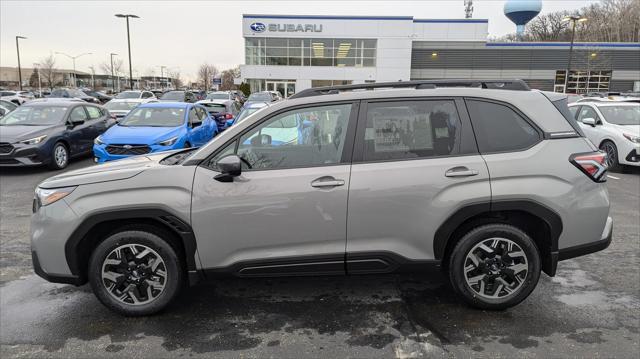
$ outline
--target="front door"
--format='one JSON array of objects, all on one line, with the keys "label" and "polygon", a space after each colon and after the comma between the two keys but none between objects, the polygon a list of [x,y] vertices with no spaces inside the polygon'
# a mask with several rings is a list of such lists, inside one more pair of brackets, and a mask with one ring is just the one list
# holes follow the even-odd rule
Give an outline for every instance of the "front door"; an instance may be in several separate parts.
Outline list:
[{"label": "front door", "polygon": [[[203,269],[233,272],[240,275],[309,274],[344,274],[344,256],[346,237],[347,199],[350,177],[350,160],[353,129],[348,130],[349,125],[354,123],[355,104],[342,103],[286,111],[271,117],[227,143],[209,160],[197,168],[194,181],[192,203],[192,223],[198,243],[198,249]],[[242,174],[230,183],[219,182],[213,178],[218,174],[216,163],[219,158],[236,153],[245,163]]]},{"label": "front door", "polygon": [[416,264],[420,266],[439,257],[434,248],[434,236],[440,225],[457,210],[468,204],[486,204],[488,210],[491,196],[488,170],[476,146],[472,129],[461,100],[449,99],[413,99],[409,100],[371,102],[362,105],[354,153],[349,195],[347,243],[347,273],[364,273],[393,271],[403,264]]},{"label": "front door", "polygon": [[[71,110],[67,123],[68,132],[68,136],[70,140],[70,151],[71,155],[87,152],[92,149],[94,139],[97,137],[95,129],[92,128],[92,123],[90,123],[89,118],[83,106],[77,106]],[[74,124],[74,121],[85,121],[81,123]]]}]

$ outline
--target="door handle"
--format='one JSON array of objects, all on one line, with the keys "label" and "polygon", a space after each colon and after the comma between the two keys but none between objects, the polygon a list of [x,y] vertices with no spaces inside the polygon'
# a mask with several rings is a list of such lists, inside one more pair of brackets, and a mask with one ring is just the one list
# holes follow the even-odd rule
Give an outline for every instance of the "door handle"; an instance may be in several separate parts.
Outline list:
[{"label": "door handle", "polygon": [[445,172],[445,176],[448,177],[466,177],[478,175],[480,173],[476,170],[471,170],[464,166],[460,166],[449,169]]},{"label": "door handle", "polygon": [[311,186],[316,188],[331,187],[343,186],[345,183],[345,181],[340,179],[335,179],[334,177],[328,176],[324,176],[326,177],[321,177],[311,182]]}]

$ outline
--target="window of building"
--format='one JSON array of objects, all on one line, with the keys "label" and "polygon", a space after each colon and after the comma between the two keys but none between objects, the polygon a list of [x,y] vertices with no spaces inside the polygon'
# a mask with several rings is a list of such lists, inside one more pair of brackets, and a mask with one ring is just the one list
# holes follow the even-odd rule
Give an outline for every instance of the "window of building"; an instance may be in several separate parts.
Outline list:
[{"label": "window of building", "polygon": [[347,85],[352,84],[353,81],[349,80],[312,80],[311,85],[313,87],[334,86],[343,85]]},{"label": "window of building", "polygon": [[537,130],[522,117],[508,106],[490,102],[471,100],[467,100],[466,103],[472,122],[480,152],[485,153],[522,150],[531,147],[540,140],[540,135]]},{"label": "window of building", "polygon": [[565,93],[582,94],[593,92],[608,92],[611,78],[611,71],[586,71],[572,70],[567,78],[567,70],[557,70],[556,73],[555,82],[556,86],[562,86],[566,81]]},{"label": "window of building", "polygon": [[375,67],[377,40],[371,39],[298,39],[276,38],[245,38],[245,63],[249,65],[305,66],[365,67]]},{"label": "window of building", "polygon": [[293,110],[276,116],[268,120],[241,136],[237,153],[244,161],[243,167],[254,169],[275,169],[320,166],[340,163],[351,109],[351,104],[323,106]]},{"label": "window of building", "polygon": [[389,102],[371,103],[367,105],[367,123],[364,135],[364,161],[393,160],[401,159],[424,158],[460,154],[461,122],[454,102],[450,100],[421,100],[417,101]]}]

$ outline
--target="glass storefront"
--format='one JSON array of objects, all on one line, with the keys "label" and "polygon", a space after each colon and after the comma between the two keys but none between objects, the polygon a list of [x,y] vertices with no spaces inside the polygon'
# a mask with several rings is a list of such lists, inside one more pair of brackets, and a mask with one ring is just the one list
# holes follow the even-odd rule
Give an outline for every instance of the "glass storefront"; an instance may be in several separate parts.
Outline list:
[{"label": "glass storefront", "polygon": [[307,66],[365,67],[374,67],[376,60],[376,50],[377,40],[373,39],[311,39],[277,38],[245,38],[245,60],[247,65]]},{"label": "glass storefront", "polygon": [[609,91],[611,76],[611,71],[588,71],[572,70],[567,79],[566,70],[557,70],[556,73],[554,89],[557,92],[561,92],[575,94],[583,94],[593,92],[605,92]]}]

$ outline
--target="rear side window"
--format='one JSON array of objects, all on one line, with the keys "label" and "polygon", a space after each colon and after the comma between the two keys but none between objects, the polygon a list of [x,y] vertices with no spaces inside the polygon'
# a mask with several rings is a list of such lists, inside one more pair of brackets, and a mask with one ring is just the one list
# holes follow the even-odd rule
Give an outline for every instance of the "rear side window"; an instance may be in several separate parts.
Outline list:
[{"label": "rear side window", "polygon": [[524,150],[536,144],[541,138],[539,132],[521,116],[508,106],[495,103],[475,100],[465,100],[476,136],[479,149],[481,153],[486,153],[512,151]]},{"label": "rear side window", "polygon": [[418,101],[385,102],[369,103],[367,109],[367,118],[364,141],[363,161],[393,160],[422,158],[455,155],[460,153],[461,123],[454,101],[450,100],[420,100]]}]

